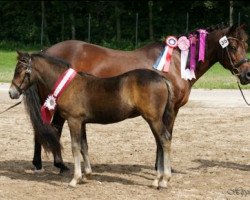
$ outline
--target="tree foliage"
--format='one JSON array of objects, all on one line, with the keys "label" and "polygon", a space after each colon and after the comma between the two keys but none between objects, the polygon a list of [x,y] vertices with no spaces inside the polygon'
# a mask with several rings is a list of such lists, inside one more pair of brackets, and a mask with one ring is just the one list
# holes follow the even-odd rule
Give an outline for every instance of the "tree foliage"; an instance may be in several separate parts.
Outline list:
[{"label": "tree foliage", "polygon": [[[229,0],[211,1],[193,1],[163,0],[161,1],[44,1],[44,7],[43,30],[42,43],[46,46],[65,40],[73,38],[86,41],[91,38],[91,42],[101,44],[106,43],[119,42],[134,44],[135,38],[136,13],[138,13],[138,42],[143,43],[153,40],[160,40],[169,35],[176,35],[185,33],[188,27],[188,31],[198,28],[203,28],[223,22],[226,24],[229,22]],[[0,1],[0,23],[1,27],[0,36],[0,41],[8,41],[17,42],[25,44],[41,44],[42,22],[42,7],[41,1]],[[237,23],[240,15],[240,22],[250,24],[250,3],[247,1],[233,1],[234,8],[233,19]],[[150,10],[149,3],[152,3],[152,13],[149,14]],[[87,28],[90,21],[90,30]],[[187,12],[189,18],[187,23]],[[149,18],[151,20],[151,27]],[[89,39],[89,32],[91,37]]]}]

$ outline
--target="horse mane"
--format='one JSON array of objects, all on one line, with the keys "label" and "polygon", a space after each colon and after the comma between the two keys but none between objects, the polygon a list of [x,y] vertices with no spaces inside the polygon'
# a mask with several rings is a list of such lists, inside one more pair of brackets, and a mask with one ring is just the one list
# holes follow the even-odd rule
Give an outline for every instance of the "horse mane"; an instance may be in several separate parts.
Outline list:
[{"label": "horse mane", "polygon": [[[229,28],[228,24],[226,24],[222,22],[223,23],[215,24],[217,25],[212,25],[208,27],[202,28],[203,29],[207,31],[209,33],[210,33],[217,30],[222,30],[226,28]],[[191,34],[193,34],[197,32],[197,30],[202,29],[200,28],[196,28],[192,30],[187,33],[183,34],[182,34],[179,36],[186,35],[187,37]]]},{"label": "horse mane", "polygon": [[69,68],[70,66],[70,64],[66,61],[60,58],[51,56],[43,52],[38,52],[40,53],[35,53],[31,54],[31,58],[38,57],[46,60],[51,64],[57,66],[63,66]]}]

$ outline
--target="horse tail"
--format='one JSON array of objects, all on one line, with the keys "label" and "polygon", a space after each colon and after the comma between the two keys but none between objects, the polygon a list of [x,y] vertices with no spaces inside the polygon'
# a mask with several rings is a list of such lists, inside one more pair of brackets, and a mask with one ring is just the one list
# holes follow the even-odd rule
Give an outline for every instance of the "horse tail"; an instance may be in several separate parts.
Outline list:
[{"label": "horse tail", "polygon": [[59,139],[57,135],[57,130],[53,127],[50,125],[43,124],[43,121],[42,121],[40,109],[41,109],[41,103],[40,99],[38,95],[38,90],[36,85],[35,84],[25,91],[25,96],[24,100],[25,104],[25,107],[28,114],[34,130],[35,137],[37,140],[43,147],[46,152],[49,152],[56,153],[61,151],[61,145]]},{"label": "horse tail", "polygon": [[174,122],[174,106],[173,99],[174,95],[173,93],[172,86],[171,82],[164,77],[163,78],[167,86],[168,92],[168,97],[165,109],[163,115],[163,119],[162,117],[163,122],[167,128],[170,127],[172,127]]}]

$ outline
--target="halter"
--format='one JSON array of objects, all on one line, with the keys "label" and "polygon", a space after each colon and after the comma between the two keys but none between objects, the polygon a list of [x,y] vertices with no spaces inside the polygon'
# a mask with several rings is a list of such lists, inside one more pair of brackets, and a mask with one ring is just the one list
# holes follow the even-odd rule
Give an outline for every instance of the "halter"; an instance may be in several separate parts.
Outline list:
[{"label": "halter", "polygon": [[[239,61],[235,64],[233,62],[230,54],[228,49],[228,45],[226,48],[226,50],[230,63],[231,67],[233,68],[232,73],[232,74],[236,76],[239,75],[239,71],[238,67],[239,67],[243,64],[250,61],[248,58],[244,58]],[[240,41],[239,39],[232,37],[228,37],[228,39],[236,40],[237,41],[241,43],[245,42],[244,41]]]},{"label": "halter", "polygon": [[30,59],[28,64],[24,62],[20,61],[19,62],[27,67],[25,73],[25,74],[22,81],[19,86],[13,81],[12,82],[12,83],[19,93],[21,94],[25,91],[22,89],[21,88],[21,87],[24,82],[27,76],[28,78],[29,83],[30,81],[30,75],[32,70],[31,65],[31,59]]},{"label": "halter", "polygon": [[[239,71],[238,67],[245,63],[250,61],[250,59],[246,58],[244,58],[239,61],[235,64],[233,62],[228,50],[228,47],[226,47],[227,54],[231,65],[233,69],[232,72],[233,75],[236,76],[237,80],[237,84],[243,98],[245,102],[248,106],[250,106],[250,102],[249,104],[245,97],[245,95],[244,95],[239,83],[237,75],[239,75]],[[244,41],[240,41],[239,39],[232,37],[228,37],[228,39],[233,39],[241,43],[245,42]]]}]

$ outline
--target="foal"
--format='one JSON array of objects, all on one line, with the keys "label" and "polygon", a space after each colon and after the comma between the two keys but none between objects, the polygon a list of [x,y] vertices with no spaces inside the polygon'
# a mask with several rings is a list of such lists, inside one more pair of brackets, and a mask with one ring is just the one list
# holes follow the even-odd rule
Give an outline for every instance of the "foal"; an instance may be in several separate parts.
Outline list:
[{"label": "foal", "polygon": [[[174,120],[174,116],[171,85],[169,81],[155,71],[144,69],[137,69],[112,78],[99,78],[85,73],[77,74],[61,94],[56,101],[57,105],[56,108],[64,119],[68,121],[68,125],[70,130],[72,150],[74,159],[74,176],[69,185],[75,187],[77,183],[82,182],[82,176],[80,156],[82,154],[84,161],[84,167],[86,175],[91,174],[91,168],[88,155],[87,142],[83,138],[82,129],[86,123],[95,123],[106,124],[118,122],[132,117],[141,116],[146,120],[150,127],[155,138],[158,150],[157,167],[157,176],[153,183],[154,187],[166,187],[171,175],[170,157],[171,141],[171,128]],[[41,53],[33,54],[22,53],[18,52],[19,56],[13,79],[9,91],[10,97],[14,99],[19,98],[20,94],[27,89],[34,83],[38,81],[42,83],[50,91],[61,76],[68,68],[66,64],[50,56]]]}]

